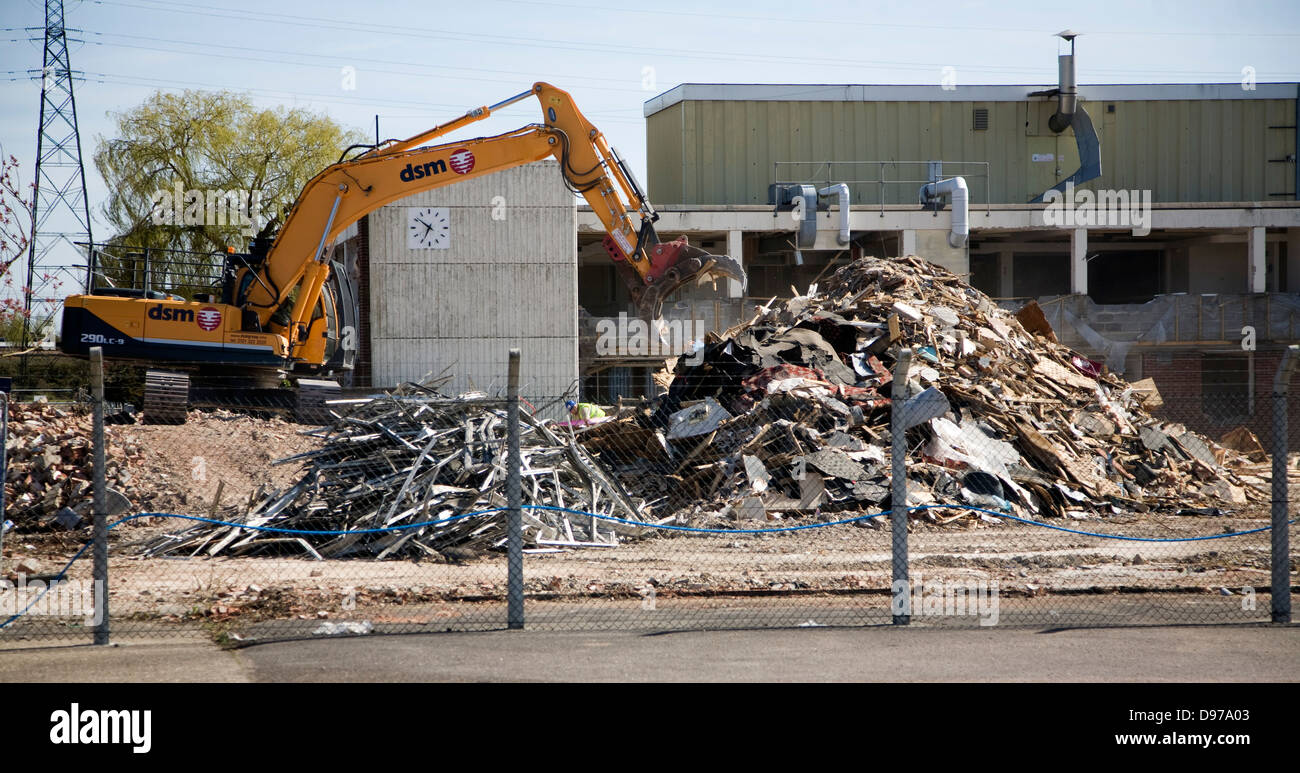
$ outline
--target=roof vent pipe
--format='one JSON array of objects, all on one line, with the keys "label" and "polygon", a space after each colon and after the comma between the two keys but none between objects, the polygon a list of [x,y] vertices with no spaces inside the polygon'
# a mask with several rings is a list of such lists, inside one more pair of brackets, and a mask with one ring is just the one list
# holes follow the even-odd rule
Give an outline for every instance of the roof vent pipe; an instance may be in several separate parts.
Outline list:
[{"label": "roof vent pipe", "polygon": [[822,188],[818,192],[819,196],[837,195],[840,215],[840,227],[837,240],[840,245],[848,245],[850,240],[850,192],[847,184],[841,183]]},{"label": "roof vent pipe", "polygon": [[1071,53],[1058,56],[1058,110],[1047,120],[1051,131],[1059,134],[1071,125],[1076,111],[1077,101],[1077,88],[1074,53],[1074,40],[1077,34],[1067,29],[1057,35],[1070,42]]},{"label": "roof vent pipe", "polygon": [[920,196],[923,204],[936,200],[946,194],[951,196],[952,205],[949,244],[955,248],[965,247],[969,233],[969,194],[967,185],[963,177],[958,176],[952,178],[927,184],[920,189]]}]

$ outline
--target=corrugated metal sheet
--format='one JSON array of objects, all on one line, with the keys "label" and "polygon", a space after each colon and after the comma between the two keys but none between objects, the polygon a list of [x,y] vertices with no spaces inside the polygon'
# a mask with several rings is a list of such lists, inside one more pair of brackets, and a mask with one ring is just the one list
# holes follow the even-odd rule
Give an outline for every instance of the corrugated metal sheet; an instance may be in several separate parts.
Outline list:
[{"label": "corrugated metal sheet", "polygon": [[[1055,102],[895,101],[891,102],[686,100],[647,117],[648,182],[651,198],[658,204],[766,204],[768,185],[775,180],[774,162],[869,161],[977,161],[990,163],[987,200],[997,203],[1023,203],[1042,191],[1041,179],[1058,180],[1076,171],[1077,159],[1072,131],[1058,136],[1043,128]],[[1102,146],[1104,176],[1089,187],[1150,190],[1157,202],[1246,201],[1295,199],[1295,164],[1275,161],[1296,153],[1295,99],[1223,99],[1217,100],[1083,101],[1098,130]],[[885,186],[883,199],[886,204],[915,203],[917,186],[909,183]],[[881,187],[875,183],[854,185],[854,203],[881,203]],[[885,166],[886,180],[925,178],[923,166]],[[836,170],[836,180],[876,180],[882,175],[879,167],[861,167],[856,177],[848,167]],[[984,181],[967,175],[975,203],[986,201]],[[972,116],[976,108],[988,109],[988,130],[974,130]],[[1045,168],[1031,154],[1044,152],[1068,159]],[[811,181],[828,181],[807,167],[801,171]]]},{"label": "corrugated metal sheet", "polygon": [[[447,388],[457,390],[504,388],[508,349],[516,345],[522,349],[522,382],[532,396],[563,395],[577,381],[577,279],[575,199],[563,186],[556,161],[545,161],[416,195],[379,210],[371,216],[370,266],[372,315],[373,379],[376,386],[389,386],[450,367],[456,378]],[[447,207],[450,223],[447,249],[407,249],[407,208],[420,206]]]}]

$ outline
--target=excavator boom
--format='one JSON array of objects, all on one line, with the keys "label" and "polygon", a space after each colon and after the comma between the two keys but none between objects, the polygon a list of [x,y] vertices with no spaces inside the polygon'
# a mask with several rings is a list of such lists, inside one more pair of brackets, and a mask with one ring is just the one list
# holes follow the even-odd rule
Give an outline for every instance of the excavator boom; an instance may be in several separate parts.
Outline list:
[{"label": "excavator boom", "polygon": [[[662,245],[652,225],[659,218],[631,171],[602,135],[580,112],[569,94],[544,82],[493,106],[479,107],[456,119],[405,140],[376,147],[361,156],[332,165],[307,184],[287,218],[258,277],[242,276],[237,304],[258,310],[259,323],[266,326],[294,287],[303,286],[292,309],[291,340],[309,316],[327,272],[323,267],[324,250],[346,227],[374,209],[409,195],[551,157],[558,159],[565,184],[586,200],[607,231],[605,245],[643,318],[658,318],[663,299],[683,284],[707,278],[745,279],[739,262],[728,256],[711,255],[680,240]],[[543,108],[543,122],[496,136],[429,146],[425,144],[530,96],[536,96]]]},{"label": "excavator boom", "polygon": [[[565,185],[586,200],[607,231],[604,244],[642,317],[656,319],[666,296],[687,283],[710,278],[745,279],[738,261],[692,247],[683,239],[661,244],[653,224],[659,218],[626,164],[563,91],[540,81],[530,89],[494,105],[477,108],[451,121],[401,141],[381,143],[329,166],[305,185],[272,242],[256,240],[251,255],[238,255],[238,267],[228,261],[220,298],[205,294],[186,299],[147,289],[94,288],[65,300],[63,351],[84,356],[92,345],[103,345],[105,357],[225,374],[234,366],[256,381],[276,381],[286,371],[297,377],[351,370],[355,346],[355,327],[348,333],[351,285],[337,276],[331,285],[332,246],[345,228],[376,209],[411,195],[548,158],[558,160]],[[430,143],[532,95],[541,103],[543,120],[500,135],[436,144]],[[151,370],[146,383],[146,415],[154,393],[162,420],[183,420],[187,375]],[[314,381],[318,393],[332,382]]]}]

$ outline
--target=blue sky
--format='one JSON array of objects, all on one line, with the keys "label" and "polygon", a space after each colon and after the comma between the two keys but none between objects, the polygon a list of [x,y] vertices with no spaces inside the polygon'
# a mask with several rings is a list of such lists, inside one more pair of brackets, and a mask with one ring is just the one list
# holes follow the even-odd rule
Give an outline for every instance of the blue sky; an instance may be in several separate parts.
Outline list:
[{"label": "blue sky", "polygon": [[[73,28],[72,65],[86,77],[75,86],[93,210],[104,199],[104,185],[89,163],[96,139],[110,130],[110,113],[131,108],[155,90],[225,89],[250,93],[259,104],[306,106],[371,134],[378,113],[383,137],[403,137],[546,80],[567,90],[645,179],[643,101],[681,82],[938,84],[944,67],[956,67],[957,85],[1055,82],[1059,30],[1077,30],[1080,83],[1240,82],[1243,67],[1254,67],[1259,82],[1300,80],[1300,4],[1293,2],[1241,3],[1173,2],[1026,2],[874,3],[753,0],[745,3],[660,1],[633,11],[589,0],[474,0],[470,2],[405,2],[125,0],[68,1],[66,26]],[[43,26],[43,1],[0,0],[5,33],[0,38],[0,145],[19,158],[28,182],[34,158],[39,86],[26,73],[41,66],[40,32],[23,29]],[[459,136],[495,133],[538,120],[538,106],[526,100]],[[355,90],[344,89],[344,67],[355,68]]]}]

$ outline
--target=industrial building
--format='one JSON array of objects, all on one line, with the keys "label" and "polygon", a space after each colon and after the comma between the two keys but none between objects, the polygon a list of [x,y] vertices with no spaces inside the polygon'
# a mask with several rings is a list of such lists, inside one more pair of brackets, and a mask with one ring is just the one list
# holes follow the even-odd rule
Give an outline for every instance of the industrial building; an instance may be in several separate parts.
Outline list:
[{"label": "industrial building", "polygon": [[[820,276],[858,255],[921,255],[958,273],[1011,309],[1035,298],[1064,342],[1131,379],[1154,377],[1181,420],[1210,432],[1244,423],[1267,437],[1267,394],[1280,348],[1300,340],[1300,206],[1297,202],[1297,91],[1296,83],[1236,84],[1073,85],[1073,63],[1062,62],[1062,82],[1056,85],[936,86],[682,84],[646,102],[649,195],[661,212],[660,232],[742,259],[749,281],[682,293],[664,314],[698,320],[719,331],[752,314],[753,306],[804,291]],[[599,257],[600,223],[578,210],[579,303],[594,316],[611,315],[627,308],[612,271]],[[653,364],[616,356],[584,360],[585,387],[602,400],[651,391]],[[923,196],[922,187],[961,178],[961,195]],[[806,202],[800,219],[795,197]],[[1067,108],[1074,121],[1060,125]]]},{"label": "industrial building", "polygon": [[[649,197],[660,213],[659,233],[743,261],[748,283],[725,281],[681,291],[664,306],[664,319],[691,323],[689,330],[719,332],[752,315],[754,307],[802,292],[836,267],[862,255],[921,255],[957,273],[1010,309],[1036,299],[1062,341],[1133,380],[1153,376],[1170,403],[1170,415],[1209,433],[1243,423],[1268,437],[1267,393],[1281,348],[1300,339],[1300,206],[1297,202],[1297,83],[1073,85],[1065,62],[1056,85],[940,86],[682,84],[645,103]],[[635,312],[601,242],[606,230],[588,207],[575,207],[552,162],[544,162],[426,193],[375,212],[347,233],[342,247],[360,280],[363,311],[359,338],[358,383],[384,387],[453,365],[457,389],[488,389],[501,372],[508,346],[525,346],[524,381],[535,395],[577,395],[602,403],[656,391],[651,374],[663,366],[663,354],[596,351],[591,344],[597,324]],[[406,213],[430,206],[449,217],[448,243],[432,247],[406,244]]]}]

